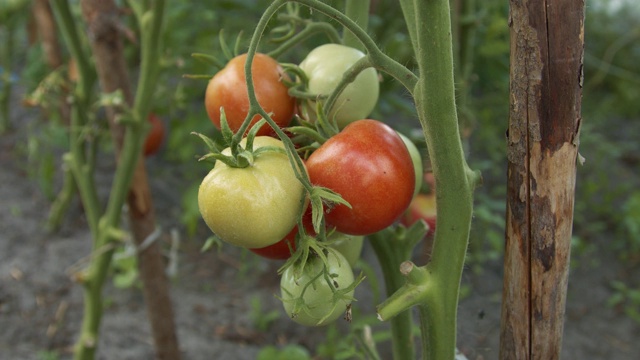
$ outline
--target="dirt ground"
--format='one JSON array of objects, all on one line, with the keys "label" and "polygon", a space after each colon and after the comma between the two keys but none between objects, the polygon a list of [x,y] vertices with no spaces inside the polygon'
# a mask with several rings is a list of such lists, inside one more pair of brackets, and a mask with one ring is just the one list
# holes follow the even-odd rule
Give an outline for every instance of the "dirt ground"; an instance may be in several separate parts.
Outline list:
[{"label": "dirt ground", "polygon": [[[39,189],[36,181],[28,176],[24,163],[26,136],[25,125],[33,114],[21,113],[13,120],[18,129],[0,137],[0,297],[0,359],[45,359],[56,352],[61,360],[69,357],[81,323],[82,305],[82,289],[71,280],[70,274],[83,263],[90,251],[90,236],[79,205],[75,202],[58,233],[49,233],[43,228],[50,203]],[[202,225],[196,238],[182,241],[178,255],[178,270],[172,289],[179,339],[185,359],[253,359],[261,348],[269,344],[296,343],[311,347],[324,340],[324,330],[299,327],[287,318],[274,294],[278,292],[277,263],[255,262],[247,269],[243,264],[245,254],[228,247],[222,252],[200,253],[201,241],[208,235]],[[626,269],[598,241],[607,241],[602,239],[595,242],[599,250],[577,261],[570,275],[562,359],[605,359],[612,360],[635,359],[640,353],[640,325],[624,315],[621,309],[606,307],[606,301],[611,295],[610,281],[640,278],[640,269]],[[502,280],[501,261],[486,264],[483,274],[464,273],[464,282],[471,286],[471,294],[460,303],[458,345],[469,359],[496,359],[499,351],[500,307]],[[116,289],[109,283],[104,292],[107,303],[99,344],[99,359],[153,359],[153,350],[142,295],[138,288]],[[180,169],[167,169],[160,159],[151,159],[148,166],[159,223],[164,233],[163,240],[168,243],[170,230],[184,232],[179,222],[181,182]],[[258,330],[251,315],[251,300],[258,298],[263,312],[281,311],[266,333]],[[364,284],[356,295],[360,300],[356,305],[362,313],[371,312],[374,305],[370,289]],[[99,170],[104,177],[105,190],[114,164],[108,160]],[[380,345],[383,354],[388,353],[387,342]],[[372,258],[371,251],[367,246],[363,257]]]}]

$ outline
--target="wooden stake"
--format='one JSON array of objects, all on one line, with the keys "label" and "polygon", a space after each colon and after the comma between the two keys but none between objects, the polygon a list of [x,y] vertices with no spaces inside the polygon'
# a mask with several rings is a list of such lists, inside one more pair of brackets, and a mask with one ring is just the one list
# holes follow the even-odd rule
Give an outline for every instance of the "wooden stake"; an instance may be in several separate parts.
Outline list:
[{"label": "wooden stake", "polygon": [[582,76],[584,34],[584,0],[557,0],[527,1],[511,0],[509,25],[511,29],[510,117],[507,135],[508,145],[508,181],[504,286],[503,294],[500,359],[538,359],[551,360],[560,358],[570,254],[579,130],[581,121]]}]

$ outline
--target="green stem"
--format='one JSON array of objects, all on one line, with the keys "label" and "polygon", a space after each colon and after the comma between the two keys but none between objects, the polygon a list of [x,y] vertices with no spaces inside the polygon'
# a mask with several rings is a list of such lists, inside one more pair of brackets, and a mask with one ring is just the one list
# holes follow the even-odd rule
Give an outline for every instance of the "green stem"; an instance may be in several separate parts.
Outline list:
[{"label": "green stem", "polygon": [[401,9],[403,13],[404,18],[407,28],[409,36],[414,52],[418,50],[417,37],[417,29],[416,21],[414,0],[400,0]]},{"label": "green stem", "polygon": [[287,51],[305,40],[318,33],[322,33],[326,34],[330,41],[336,43],[340,41],[339,34],[331,24],[323,22],[311,22],[305,26],[305,28],[273,50],[268,53],[269,57],[277,58]]},{"label": "green stem", "polygon": [[340,81],[336,86],[323,105],[323,110],[325,114],[329,114],[333,107],[336,101],[344,89],[351,83],[355,80],[360,73],[366,69],[374,66],[372,56],[367,55],[354,63],[343,75]]},{"label": "green stem", "polygon": [[[345,15],[356,23],[362,30],[366,31],[368,26],[370,2],[370,0],[345,0]],[[342,44],[362,51],[364,48],[362,44],[354,34],[346,28],[343,34]]]},{"label": "green stem", "polygon": [[[378,233],[370,236],[370,243],[379,261],[384,279],[387,296],[390,296],[403,286],[406,280],[398,270],[401,263],[410,257],[411,247],[406,247],[401,244],[395,244],[391,242],[396,238],[387,236]],[[393,359],[415,359],[414,344],[414,338],[412,332],[413,324],[411,311],[402,311],[390,320],[392,343],[392,347]]]},{"label": "green stem", "polygon": [[435,0],[414,3],[416,14],[417,62],[420,74],[420,79],[413,94],[421,123],[427,143],[437,187],[436,201],[438,210],[438,226],[436,230],[431,263],[425,267],[432,276],[431,290],[425,293],[423,319],[428,329],[423,335],[423,340],[426,344],[427,351],[424,355],[424,359],[439,360],[453,359],[455,355],[457,310],[460,284],[469,235],[472,210],[472,194],[475,184],[464,159],[461,141],[459,135],[455,98],[450,9],[448,0]]},{"label": "green stem", "polygon": [[85,288],[84,296],[85,300],[81,334],[76,346],[75,359],[94,359],[98,333],[102,315],[102,289],[114,251],[112,243],[118,239],[117,230],[122,210],[139,156],[142,145],[143,120],[149,110],[157,76],[160,32],[164,8],[164,0],[156,0],[153,10],[143,7],[144,12],[137,12],[142,34],[142,68],[133,111],[134,120],[126,131],[120,160],[115,174],[110,196],[104,215],[100,217],[100,207],[93,175],[92,147],[87,157],[86,143],[82,135],[82,129],[86,121],[86,116],[90,94],[95,78],[89,66],[88,56],[82,48],[78,30],[66,0],[53,0],[51,5],[70,52],[78,65],[80,76],[74,96],[71,117],[70,152],[63,157],[72,172],[79,190],[94,241],[91,261],[87,270],[80,278]]},{"label": "green stem", "polygon": [[[361,44],[372,60],[371,61],[375,68],[388,74],[402,84],[408,90],[412,92],[418,79],[415,74],[404,66],[382,52],[373,39],[357,24],[344,14],[336,9],[326,4],[313,0],[292,0],[309,7],[322,13],[333,19],[345,27],[345,29],[352,33]],[[267,11],[273,7],[280,7],[287,0],[278,0],[273,2]]]},{"label": "green stem", "polygon": [[63,168],[63,183],[61,191],[58,194],[51,206],[47,222],[47,227],[49,231],[54,231],[58,229],[62,221],[64,215],[67,211],[76,192],[76,182],[70,167],[65,165]]},{"label": "green stem", "polygon": [[160,46],[161,35],[165,4],[165,0],[155,0],[151,11],[149,7],[145,7],[146,10],[136,17],[139,24],[142,37],[141,62],[140,67],[141,71],[134,103],[134,110],[142,123],[144,118],[145,120],[150,108],[159,70]]},{"label": "green stem", "polygon": [[143,141],[144,121],[149,111],[157,79],[159,46],[160,48],[160,36],[164,11],[165,0],[156,0],[152,9],[142,12],[142,17],[138,19],[142,33],[141,70],[133,107],[134,120],[126,130],[121,151],[121,155],[115,175],[105,213],[107,224],[114,227],[118,225],[122,208],[128,194],[135,169],[140,156]]},{"label": "green stem", "polygon": [[52,0],[51,5],[56,21],[59,26],[63,37],[67,45],[72,58],[74,59],[79,73],[78,82],[74,96],[74,101],[84,101],[88,103],[86,99],[89,95],[96,80],[95,73],[91,69],[88,53],[84,50],[80,36],[81,32],[69,7],[68,0]]}]

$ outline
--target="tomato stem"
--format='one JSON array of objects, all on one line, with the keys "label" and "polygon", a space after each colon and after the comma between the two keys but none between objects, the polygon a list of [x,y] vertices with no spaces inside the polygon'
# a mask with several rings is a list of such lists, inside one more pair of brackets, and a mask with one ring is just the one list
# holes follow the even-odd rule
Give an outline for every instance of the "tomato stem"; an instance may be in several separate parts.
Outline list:
[{"label": "tomato stem", "polygon": [[[345,0],[345,15],[352,20],[362,29],[366,32],[368,25],[369,15],[370,1],[354,0]],[[343,33],[342,44],[361,51],[365,50],[362,44],[352,32],[345,28]]]}]

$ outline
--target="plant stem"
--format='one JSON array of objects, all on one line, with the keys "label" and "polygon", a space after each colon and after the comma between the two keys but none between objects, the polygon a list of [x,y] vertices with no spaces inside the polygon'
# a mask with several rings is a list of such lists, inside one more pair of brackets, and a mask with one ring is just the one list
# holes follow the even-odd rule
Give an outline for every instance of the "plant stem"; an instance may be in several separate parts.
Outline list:
[{"label": "plant stem", "polygon": [[336,43],[340,41],[339,33],[336,30],[331,24],[323,22],[311,22],[305,26],[305,28],[295,35],[283,43],[277,48],[268,53],[269,57],[277,58],[287,51],[305,40],[318,33],[324,33],[329,40]]},{"label": "plant stem", "polygon": [[[406,281],[403,275],[398,271],[400,264],[410,257],[413,246],[406,246],[406,244],[394,243],[395,236],[385,231],[371,235],[369,239],[380,264],[385,283],[387,296],[391,296],[395,292],[402,287]],[[392,347],[393,359],[415,359],[414,344],[414,338],[412,332],[413,324],[411,310],[401,312],[390,320],[392,341]]]},{"label": "plant stem", "polygon": [[[366,31],[368,26],[370,2],[370,0],[345,0],[345,15],[359,26],[362,30]],[[362,51],[365,47],[363,45],[354,34],[345,27],[343,35],[342,44]]]},{"label": "plant stem", "polygon": [[455,354],[457,310],[460,284],[469,235],[473,200],[472,194],[476,177],[471,175],[464,159],[456,112],[450,11],[449,0],[434,0],[426,2],[415,2],[417,56],[420,78],[413,94],[430,155],[437,187],[436,201],[438,210],[438,225],[436,230],[431,263],[425,267],[432,275],[431,290],[425,293],[424,308],[421,312],[427,331],[423,331],[423,339],[426,343],[426,352],[423,357],[430,360],[440,360],[453,359]]}]

